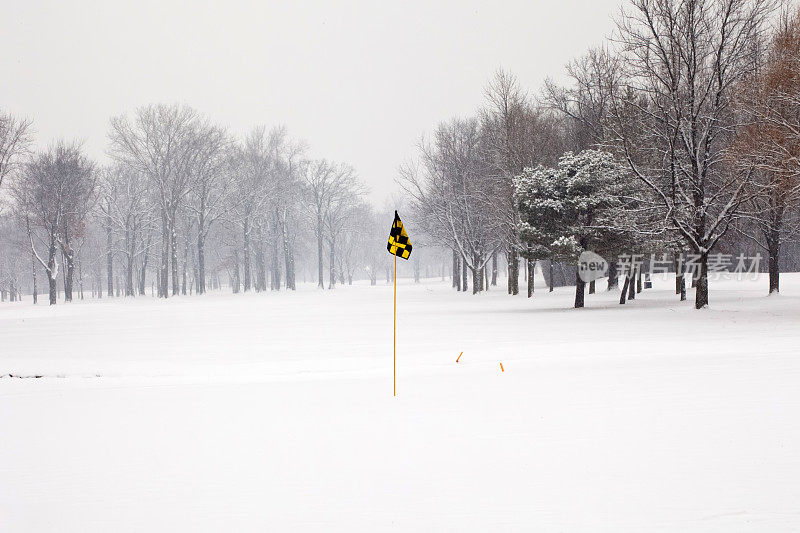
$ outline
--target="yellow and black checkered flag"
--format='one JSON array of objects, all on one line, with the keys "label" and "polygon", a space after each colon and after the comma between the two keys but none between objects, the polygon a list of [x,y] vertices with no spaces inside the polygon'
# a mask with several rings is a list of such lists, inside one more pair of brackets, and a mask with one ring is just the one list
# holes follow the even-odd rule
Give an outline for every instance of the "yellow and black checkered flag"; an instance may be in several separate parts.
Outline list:
[{"label": "yellow and black checkered flag", "polygon": [[404,259],[408,259],[412,250],[412,245],[396,210],[395,215],[387,246],[389,253]]}]

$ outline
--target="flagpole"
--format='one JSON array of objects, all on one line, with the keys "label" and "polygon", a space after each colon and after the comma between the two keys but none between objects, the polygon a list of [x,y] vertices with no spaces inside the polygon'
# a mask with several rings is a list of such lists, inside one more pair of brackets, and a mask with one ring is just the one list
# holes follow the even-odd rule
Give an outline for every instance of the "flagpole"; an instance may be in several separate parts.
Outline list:
[{"label": "flagpole", "polygon": [[394,259],[394,294],[393,317],[393,396],[396,396],[396,298],[397,276],[397,257],[395,254]]}]

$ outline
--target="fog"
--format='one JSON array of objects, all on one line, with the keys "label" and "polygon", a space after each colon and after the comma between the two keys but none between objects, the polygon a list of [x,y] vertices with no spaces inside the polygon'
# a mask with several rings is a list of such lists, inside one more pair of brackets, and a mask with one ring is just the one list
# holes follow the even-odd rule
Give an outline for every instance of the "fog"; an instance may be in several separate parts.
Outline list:
[{"label": "fog", "polygon": [[3,1],[4,24],[0,39],[0,108],[33,119],[39,147],[59,138],[82,139],[88,156],[104,162],[109,118],[145,104],[180,102],[193,106],[239,135],[258,124],[285,124],[293,136],[307,140],[312,155],[350,162],[370,189],[370,200],[380,205],[394,190],[398,166],[410,155],[419,137],[437,121],[472,113],[482,100],[481,89],[500,66],[516,74],[522,87],[539,87],[546,76],[559,76],[565,63],[609,35],[620,3],[616,0],[570,0],[559,2],[415,2],[391,3],[361,2],[243,3],[140,2],[125,6],[99,2],[89,8],[60,2]]}]

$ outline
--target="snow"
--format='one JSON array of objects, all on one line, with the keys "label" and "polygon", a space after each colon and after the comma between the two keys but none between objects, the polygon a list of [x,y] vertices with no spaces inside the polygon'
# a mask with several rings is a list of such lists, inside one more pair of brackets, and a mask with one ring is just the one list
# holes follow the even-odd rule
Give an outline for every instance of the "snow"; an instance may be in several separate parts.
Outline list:
[{"label": "snow", "polygon": [[782,277],[782,296],[768,299],[766,282],[711,280],[711,309],[697,311],[670,292],[673,281],[656,279],[655,286],[624,306],[617,305],[618,292],[587,295],[587,309],[571,310],[574,288],[537,289],[533,300],[507,296],[503,287],[475,296],[453,292],[448,283],[429,279],[418,286],[404,279],[398,288],[398,397],[392,397],[392,286],[357,285],[321,292],[308,285],[293,293],[213,294],[160,301],[149,297],[128,301],[112,299],[61,305],[0,304],[0,374],[45,375],[42,379],[0,378],[0,531],[313,531],[797,531],[800,527],[800,453],[800,356],[800,274]]}]

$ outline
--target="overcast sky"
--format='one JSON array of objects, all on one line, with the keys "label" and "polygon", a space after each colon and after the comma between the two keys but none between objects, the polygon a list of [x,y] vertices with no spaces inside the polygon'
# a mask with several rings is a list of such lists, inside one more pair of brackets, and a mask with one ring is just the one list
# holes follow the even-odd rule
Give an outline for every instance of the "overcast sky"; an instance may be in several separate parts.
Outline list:
[{"label": "overcast sky", "polygon": [[439,121],[472,113],[482,102],[482,88],[498,66],[514,72],[528,92],[536,93],[544,77],[561,77],[565,63],[609,35],[621,0],[389,2],[378,0],[359,2],[209,2],[139,1],[128,4],[0,0],[4,19],[0,33],[0,108],[34,119],[38,142],[45,145],[57,137],[82,139],[89,154],[104,162],[109,118],[148,103],[175,101],[189,104],[239,135],[258,124],[285,124],[293,136],[308,141],[312,156],[350,162],[371,189],[370,198],[379,205],[394,191],[397,167],[413,153],[414,144]]}]

